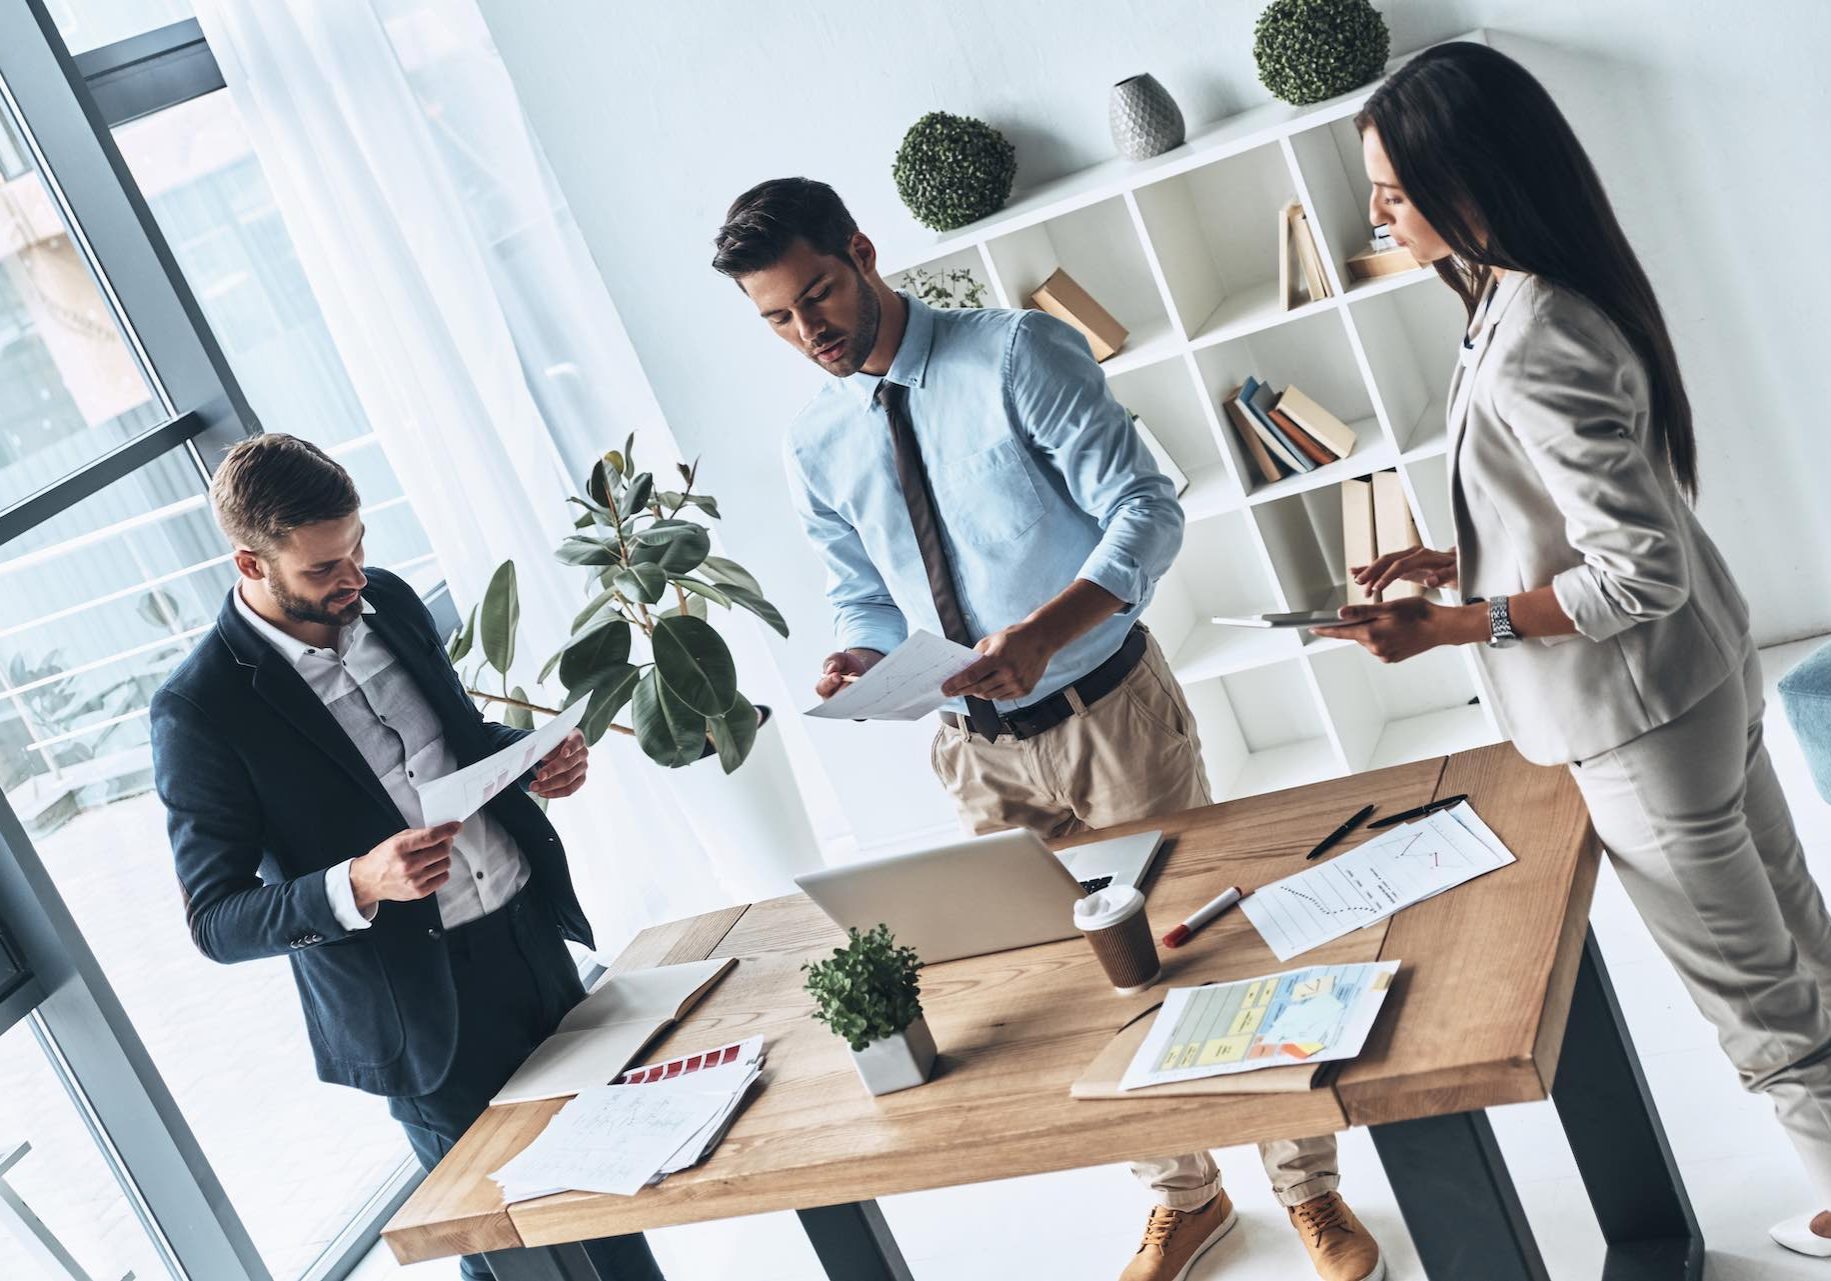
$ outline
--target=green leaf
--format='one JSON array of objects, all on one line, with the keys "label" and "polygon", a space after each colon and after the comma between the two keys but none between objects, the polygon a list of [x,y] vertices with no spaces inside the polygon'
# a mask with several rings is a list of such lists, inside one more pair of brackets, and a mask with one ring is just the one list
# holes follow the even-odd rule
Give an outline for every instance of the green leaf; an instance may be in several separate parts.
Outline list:
[{"label": "green leaf", "polygon": [[730,598],[723,590],[690,577],[677,577],[670,580],[677,586],[688,592],[729,608],[732,602]]},{"label": "green leaf", "polygon": [[631,626],[626,620],[613,617],[602,626],[590,629],[574,638],[563,651],[559,667],[560,681],[569,689],[587,682],[592,674],[605,669],[626,666],[631,648]]},{"label": "green leaf", "polygon": [[[513,728],[530,730],[534,728],[533,716],[530,709],[509,704],[504,704],[504,723]],[[511,690],[510,697],[523,702],[528,701],[526,692],[520,685]]]},{"label": "green leaf", "polygon": [[537,684],[544,684],[559,663],[565,651],[562,649],[549,657],[544,663],[537,675]]},{"label": "green leaf", "polygon": [[736,585],[747,589],[760,597],[762,590],[759,583],[752,575],[736,562],[720,556],[708,555],[701,564],[698,571],[715,583]]},{"label": "green leaf", "polygon": [[707,622],[693,617],[676,615],[659,620],[651,637],[656,669],[672,695],[703,717],[723,716],[737,695],[735,666],[725,642]]},{"label": "green leaf", "polygon": [[590,499],[598,504],[608,506],[611,483],[610,475],[613,470],[620,474],[620,459],[613,465],[612,460],[617,457],[613,452],[594,462],[587,480],[587,494]]},{"label": "green leaf", "polygon": [[716,519],[721,518],[716,499],[709,495],[699,495],[687,494],[683,504],[695,507]]},{"label": "green leaf", "polygon": [[621,509],[626,512],[636,512],[647,507],[653,495],[653,479],[650,473],[644,472],[633,477],[630,481],[621,504]]},{"label": "green leaf", "polygon": [[610,587],[605,587],[576,615],[570,627],[575,635],[602,610],[614,601],[616,590]]},{"label": "green leaf", "polygon": [[706,619],[708,615],[708,610],[705,600],[697,596],[688,596],[683,610],[678,603],[668,607],[660,612],[662,617],[686,616],[701,619]]},{"label": "green leaf", "polygon": [[785,638],[790,634],[785,620],[777,609],[760,595],[736,584],[723,584],[722,589],[733,603],[752,612]]},{"label": "green leaf", "polygon": [[554,553],[556,559],[565,564],[583,566],[608,566],[618,563],[619,554],[616,548],[606,540],[588,535],[572,535],[563,540]]},{"label": "green leaf", "polygon": [[569,496],[567,501],[583,508],[586,518],[597,518],[601,523],[614,526],[616,519],[615,515],[607,506],[589,499],[573,496]]},{"label": "green leaf", "polygon": [[628,703],[640,675],[640,668],[626,663],[619,669],[601,670],[593,684],[569,691],[568,705],[581,697],[589,697],[591,701],[580,727],[588,744],[595,744],[608,730],[617,713]]},{"label": "green leaf", "polygon": [[623,466],[626,472],[634,473],[633,446],[635,433],[631,432],[627,437],[623,453]]},{"label": "green leaf", "polygon": [[493,574],[481,604],[480,621],[480,639],[486,661],[499,672],[506,675],[513,663],[519,618],[519,604],[515,567],[513,561],[504,561]]},{"label": "green leaf", "polygon": [[650,605],[657,602],[665,592],[667,576],[660,564],[636,563],[618,568],[612,576],[611,586],[631,599]]},{"label": "green leaf", "polygon": [[693,571],[705,559],[710,547],[710,536],[705,527],[693,522],[663,520],[636,534],[630,556],[632,563],[656,563],[671,575],[682,575]]},{"label": "green leaf", "polygon": [[638,742],[645,754],[658,763],[671,768],[678,768],[696,761],[704,749],[706,734],[706,719],[675,697],[660,678],[655,668],[649,668],[635,684],[633,699],[633,720]]},{"label": "green leaf", "polygon": [[720,762],[725,773],[729,774],[738,768],[748,756],[754,744],[760,720],[757,709],[739,693],[724,715],[710,720],[711,735],[717,748]]},{"label": "green leaf", "polygon": [[466,622],[456,629],[448,643],[447,652],[448,661],[455,665],[467,656],[474,644],[479,605],[474,604]]}]

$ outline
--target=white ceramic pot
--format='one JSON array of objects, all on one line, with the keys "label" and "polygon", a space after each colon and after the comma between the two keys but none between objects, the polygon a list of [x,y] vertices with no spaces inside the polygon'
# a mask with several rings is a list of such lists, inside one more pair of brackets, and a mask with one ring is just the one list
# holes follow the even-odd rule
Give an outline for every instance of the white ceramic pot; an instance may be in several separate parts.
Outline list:
[{"label": "white ceramic pot", "polygon": [[936,1044],[924,1018],[919,1017],[902,1032],[869,1045],[862,1051],[852,1051],[853,1062],[865,1087],[874,1097],[924,1084],[930,1076],[937,1054]]}]

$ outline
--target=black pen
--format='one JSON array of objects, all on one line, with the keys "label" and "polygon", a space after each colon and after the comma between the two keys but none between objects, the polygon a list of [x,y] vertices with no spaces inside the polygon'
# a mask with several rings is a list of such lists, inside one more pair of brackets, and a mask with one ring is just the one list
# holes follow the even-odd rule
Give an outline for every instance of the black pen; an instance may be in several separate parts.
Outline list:
[{"label": "black pen", "polygon": [[1323,854],[1367,818],[1375,809],[1374,804],[1368,804],[1343,823],[1314,847],[1306,856],[1306,860],[1314,860]]},{"label": "black pen", "polygon": [[1440,810],[1452,807],[1466,800],[1467,794],[1459,794],[1433,801],[1419,807],[1382,818],[1370,824],[1370,828],[1384,828],[1398,823],[1430,814]]}]

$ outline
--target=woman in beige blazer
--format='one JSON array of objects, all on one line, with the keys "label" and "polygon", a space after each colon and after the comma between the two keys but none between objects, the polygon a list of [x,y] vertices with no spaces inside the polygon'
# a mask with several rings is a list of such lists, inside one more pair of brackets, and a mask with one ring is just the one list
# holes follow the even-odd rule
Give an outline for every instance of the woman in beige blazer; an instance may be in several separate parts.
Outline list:
[{"label": "woman in beige blazer", "polygon": [[[1358,119],[1372,192],[1370,213],[1462,296],[1470,321],[1451,384],[1449,471],[1456,549],[1392,553],[1355,572],[1376,593],[1400,578],[1460,592],[1459,605],[1418,597],[1343,609],[1343,624],[1317,631],[1358,641],[1382,661],[1397,662],[1443,644],[1478,644],[1499,720],[1528,760],[1569,765],[1626,890],[1750,1089],[1767,1093],[1810,1175],[1819,1207],[1831,1207],[1831,926],[1762,740],[1762,684],[1744,598],[1689,506],[1698,485],[1690,408],[1660,309],[1584,151],[1546,91],[1519,64],[1484,46],[1454,43],[1421,53],[1375,93]],[[1799,1252],[1831,1258],[1831,1209],[1777,1224],[1774,1239]]]}]

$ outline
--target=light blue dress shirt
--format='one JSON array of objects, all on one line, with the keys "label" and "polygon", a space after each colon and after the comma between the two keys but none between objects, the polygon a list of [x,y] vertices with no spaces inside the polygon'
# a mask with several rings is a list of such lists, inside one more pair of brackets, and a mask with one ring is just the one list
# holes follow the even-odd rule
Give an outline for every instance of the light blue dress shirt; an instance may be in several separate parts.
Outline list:
[{"label": "light blue dress shirt", "polygon": [[[1181,545],[1184,518],[1171,483],[1157,467],[1077,330],[1043,312],[994,309],[937,310],[906,296],[907,328],[886,379],[908,387],[907,410],[922,453],[966,621],[976,640],[1021,621],[1080,577],[1111,591],[1126,607],[1056,653],[1025,706],[1076,681],[1117,650]],[[915,628],[943,634],[898,477],[887,416],[874,396],[881,377],[861,372],[824,387],[796,419],[785,439],[785,461],[793,497],[807,533],[824,558],[839,645],[890,652]],[[999,701],[1001,713],[1021,702]]]}]

